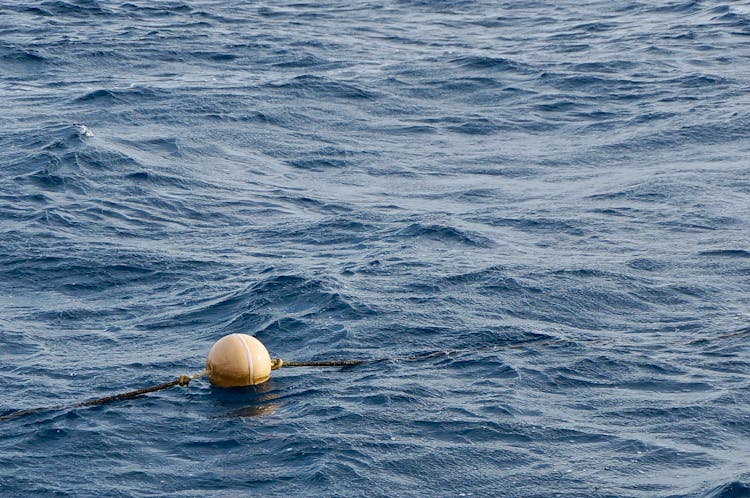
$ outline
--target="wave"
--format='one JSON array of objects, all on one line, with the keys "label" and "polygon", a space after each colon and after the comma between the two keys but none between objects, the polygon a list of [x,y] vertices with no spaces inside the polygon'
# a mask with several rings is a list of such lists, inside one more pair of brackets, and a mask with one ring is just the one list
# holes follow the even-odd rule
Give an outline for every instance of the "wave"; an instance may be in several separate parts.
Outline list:
[{"label": "wave", "polygon": [[461,57],[452,59],[449,63],[468,69],[488,70],[495,71],[505,72],[505,71],[522,74],[532,74],[536,73],[537,69],[530,65],[507,58],[482,56],[463,56]]},{"label": "wave", "polygon": [[0,46],[0,59],[7,63],[12,63],[36,66],[47,64],[53,61],[48,55],[44,55],[40,50],[28,50],[20,49],[10,46]]},{"label": "wave", "polygon": [[377,98],[377,94],[371,91],[366,90],[354,84],[335,80],[325,77],[305,74],[295,77],[283,83],[272,83],[267,85],[268,88],[277,91],[285,92],[300,97],[309,98],[324,97],[346,99],[352,99],[373,100]]},{"label": "wave", "polygon": [[[331,339],[331,334],[339,336],[336,330],[322,331],[316,324],[320,316],[328,320],[359,320],[373,313],[369,307],[338,291],[332,290],[322,281],[299,276],[282,274],[263,277],[256,282],[244,288],[218,293],[212,296],[199,296],[184,304],[182,308],[144,326],[149,329],[175,328],[188,326],[193,327],[205,326],[210,330],[251,333],[272,347],[286,340],[290,344],[308,337],[311,344],[324,344]],[[323,339],[314,337],[315,330],[325,335]]]},{"label": "wave", "polygon": [[724,483],[704,492],[704,493],[700,495],[703,498],[741,498],[750,496],[750,477],[744,481],[736,480],[738,481],[731,481]]},{"label": "wave", "polygon": [[698,254],[701,256],[714,257],[743,258],[750,258],[750,251],[738,249],[722,249],[720,250],[716,250],[702,251]]},{"label": "wave", "polygon": [[159,98],[165,95],[163,92],[147,87],[134,87],[123,89],[108,89],[104,88],[91,91],[74,99],[74,103],[97,105],[109,104],[132,103],[138,103]]},{"label": "wave", "polygon": [[493,240],[478,233],[458,229],[451,226],[436,224],[413,223],[392,233],[394,238],[407,240],[413,238],[421,239],[439,242],[447,244],[458,244],[475,247],[493,247],[495,244]]}]

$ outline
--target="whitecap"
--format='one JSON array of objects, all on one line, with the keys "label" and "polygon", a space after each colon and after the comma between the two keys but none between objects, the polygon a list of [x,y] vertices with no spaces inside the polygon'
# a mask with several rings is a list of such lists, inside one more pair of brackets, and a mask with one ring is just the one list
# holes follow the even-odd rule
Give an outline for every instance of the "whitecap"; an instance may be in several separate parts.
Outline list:
[{"label": "whitecap", "polygon": [[93,131],[89,128],[86,126],[82,124],[78,124],[77,127],[78,132],[80,136],[87,137],[93,137],[94,135]]}]

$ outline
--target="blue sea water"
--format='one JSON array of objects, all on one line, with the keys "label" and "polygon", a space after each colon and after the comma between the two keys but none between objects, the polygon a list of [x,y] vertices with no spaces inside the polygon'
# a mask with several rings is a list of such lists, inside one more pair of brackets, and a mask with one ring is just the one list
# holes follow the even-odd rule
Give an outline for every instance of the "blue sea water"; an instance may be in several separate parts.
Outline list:
[{"label": "blue sea water", "polygon": [[[291,360],[366,359],[380,360],[345,369],[282,369],[256,388],[221,390],[201,381],[120,403],[39,413],[0,422],[0,496],[669,496],[750,497],[750,1],[438,0],[232,2],[228,0],[0,0],[0,413],[72,403],[160,383],[200,369],[210,345],[228,332],[252,333],[276,356]],[[439,350],[452,354],[408,359]]]}]

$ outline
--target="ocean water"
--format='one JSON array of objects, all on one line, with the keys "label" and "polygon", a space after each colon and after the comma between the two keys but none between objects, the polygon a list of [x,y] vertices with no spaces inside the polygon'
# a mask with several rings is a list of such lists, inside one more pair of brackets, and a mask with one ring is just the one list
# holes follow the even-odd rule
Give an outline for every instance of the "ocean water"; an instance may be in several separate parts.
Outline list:
[{"label": "ocean water", "polygon": [[30,408],[68,404],[160,383],[201,369],[209,347],[223,335],[243,331],[263,341],[273,355],[290,360],[376,359],[344,369],[283,368],[262,386],[224,391],[203,380],[120,403],[39,413],[0,422],[0,496],[629,496],[750,497],[750,1],[438,0],[232,2],[227,0],[0,0],[0,416]]}]

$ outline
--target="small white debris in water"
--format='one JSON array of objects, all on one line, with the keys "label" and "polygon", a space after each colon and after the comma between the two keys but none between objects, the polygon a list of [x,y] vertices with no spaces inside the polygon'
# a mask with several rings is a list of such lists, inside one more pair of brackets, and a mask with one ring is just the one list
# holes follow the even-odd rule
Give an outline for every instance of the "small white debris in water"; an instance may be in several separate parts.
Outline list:
[{"label": "small white debris in water", "polygon": [[77,124],[79,134],[82,136],[87,137],[92,137],[95,135],[94,134],[87,126],[80,124],[78,126]]}]

